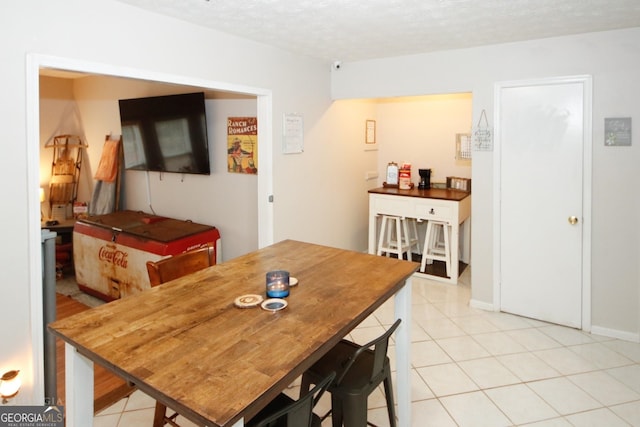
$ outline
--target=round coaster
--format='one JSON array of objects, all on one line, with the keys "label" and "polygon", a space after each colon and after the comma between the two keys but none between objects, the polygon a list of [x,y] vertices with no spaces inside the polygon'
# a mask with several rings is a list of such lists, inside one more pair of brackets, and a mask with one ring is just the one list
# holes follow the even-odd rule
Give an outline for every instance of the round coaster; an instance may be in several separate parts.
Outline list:
[{"label": "round coaster", "polygon": [[275,312],[283,309],[287,307],[288,303],[283,299],[276,298],[272,298],[266,300],[262,302],[261,307],[263,309],[267,311]]},{"label": "round coaster", "polygon": [[249,294],[240,296],[235,299],[234,302],[235,305],[240,308],[246,308],[255,307],[262,303],[263,299],[262,295],[254,294]]},{"label": "round coaster", "polygon": [[298,285],[298,279],[294,277],[290,277],[289,284],[290,288],[291,287]]}]

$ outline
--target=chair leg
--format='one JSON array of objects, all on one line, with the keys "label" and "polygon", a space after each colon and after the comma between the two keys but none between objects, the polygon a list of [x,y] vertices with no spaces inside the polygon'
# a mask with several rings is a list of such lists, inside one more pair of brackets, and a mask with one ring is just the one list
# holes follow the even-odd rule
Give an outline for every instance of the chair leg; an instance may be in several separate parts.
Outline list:
[{"label": "chair leg", "polygon": [[394,402],[393,390],[390,373],[389,371],[384,381],[384,387],[387,404],[388,413],[390,425],[390,427],[396,427],[395,403]]},{"label": "chair leg", "polygon": [[344,415],[343,411],[343,407],[341,399],[333,394],[331,394],[331,402],[332,410],[331,408],[332,423],[332,427],[342,427]]},{"label": "chair leg", "polygon": [[309,391],[311,387],[311,379],[309,375],[307,375],[303,374],[301,381],[299,398],[301,398],[305,396]]},{"label": "chair leg", "polygon": [[166,406],[158,402],[156,402],[154,417],[153,423],[153,427],[163,427],[165,424],[165,419],[164,421],[166,410]]},{"label": "chair leg", "polygon": [[367,400],[368,396],[353,396],[343,403],[346,409],[343,414],[344,427],[362,427],[367,425]]}]

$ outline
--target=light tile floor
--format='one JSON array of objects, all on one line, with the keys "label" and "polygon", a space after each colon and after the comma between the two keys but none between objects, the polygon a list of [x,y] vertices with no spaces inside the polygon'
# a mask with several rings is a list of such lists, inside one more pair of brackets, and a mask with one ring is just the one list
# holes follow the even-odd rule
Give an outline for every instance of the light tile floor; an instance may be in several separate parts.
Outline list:
[{"label": "light tile floor", "polygon": [[[603,337],[568,328],[503,313],[488,312],[470,307],[469,268],[457,286],[420,279],[413,280],[412,329],[412,427],[549,426],[640,426],[640,344]],[[138,391],[101,412],[94,419],[94,427],[126,427],[151,426],[155,401]],[[393,305],[390,301],[350,334],[350,339],[362,344],[381,334],[393,321]],[[388,426],[384,394],[379,390],[369,398],[369,421],[379,426]],[[331,406],[327,395],[315,409],[318,414],[326,413]],[[287,392],[297,397],[298,388],[293,384]],[[390,348],[389,354],[394,365],[394,349]],[[183,419],[181,424],[186,427],[194,425]],[[326,419],[322,426],[330,426],[330,419]]]}]

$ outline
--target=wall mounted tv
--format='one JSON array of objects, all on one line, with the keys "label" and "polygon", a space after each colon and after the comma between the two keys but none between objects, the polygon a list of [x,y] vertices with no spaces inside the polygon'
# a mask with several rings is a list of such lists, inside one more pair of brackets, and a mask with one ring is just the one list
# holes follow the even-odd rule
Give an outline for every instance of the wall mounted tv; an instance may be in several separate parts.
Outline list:
[{"label": "wall mounted tv", "polygon": [[119,104],[125,161],[125,168],[129,170],[140,170],[189,174],[210,174],[210,167],[204,97],[204,93],[185,94],[129,99],[119,100]]}]

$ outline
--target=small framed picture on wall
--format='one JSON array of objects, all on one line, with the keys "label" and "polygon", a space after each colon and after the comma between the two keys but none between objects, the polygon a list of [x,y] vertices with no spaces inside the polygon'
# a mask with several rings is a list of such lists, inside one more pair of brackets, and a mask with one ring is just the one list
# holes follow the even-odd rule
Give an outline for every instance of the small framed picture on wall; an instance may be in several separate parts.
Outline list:
[{"label": "small framed picture on wall", "polygon": [[366,120],[365,127],[365,150],[372,150],[376,149],[376,120]]},{"label": "small framed picture on wall", "polygon": [[605,126],[605,146],[632,146],[632,124],[631,117],[620,117],[618,118],[605,118],[604,128]]}]

